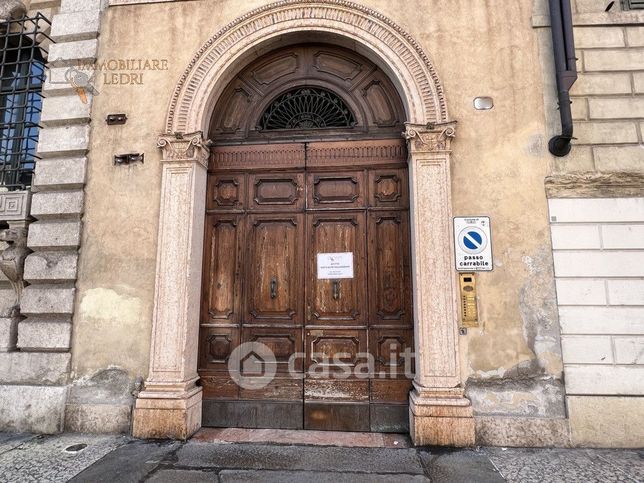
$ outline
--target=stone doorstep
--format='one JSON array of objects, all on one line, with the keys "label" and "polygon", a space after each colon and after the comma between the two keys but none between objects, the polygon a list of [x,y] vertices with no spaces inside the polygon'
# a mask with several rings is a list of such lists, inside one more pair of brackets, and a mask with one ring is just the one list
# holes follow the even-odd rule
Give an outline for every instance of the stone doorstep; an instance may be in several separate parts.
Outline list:
[{"label": "stone doorstep", "polygon": [[201,468],[303,471],[330,471],[348,473],[354,472],[367,473],[398,473],[423,475],[425,471],[419,459],[416,449],[406,448],[399,449],[379,448],[352,448],[321,446],[251,444],[220,444],[198,443],[190,441],[176,452],[176,465],[185,468]]},{"label": "stone doorstep", "polygon": [[196,442],[219,443],[253,443],[293,445],[353,447],[382,448],[410,448],[412,445],[408,435],[402,434],[380,433],[343,432],[327,431],[263,429],[222,428],[203,428],[190,439]]}]

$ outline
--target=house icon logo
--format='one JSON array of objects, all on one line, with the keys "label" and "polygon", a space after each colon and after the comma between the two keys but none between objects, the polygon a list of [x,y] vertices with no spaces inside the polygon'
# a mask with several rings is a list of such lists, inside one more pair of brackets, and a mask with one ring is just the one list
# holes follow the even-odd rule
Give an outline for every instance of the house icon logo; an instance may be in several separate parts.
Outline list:
[{"label": "house icon logo", "polygon": [[260,389],[265,387],[273,380],[276,373],[276,359],[274,354],[268,346],[259,342],[247,342],[240,345],[232,352],[228,362],[228,367],[229,373],[237,385],[245,389]]}]

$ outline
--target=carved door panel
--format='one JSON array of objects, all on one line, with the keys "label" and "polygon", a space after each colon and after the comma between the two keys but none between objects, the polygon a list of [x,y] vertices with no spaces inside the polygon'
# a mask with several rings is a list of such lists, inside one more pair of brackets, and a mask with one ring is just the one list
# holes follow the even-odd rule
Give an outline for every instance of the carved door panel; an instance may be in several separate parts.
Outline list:
[{"label": "carved door panel", "polygon": [[410,269],[410,256],[409,222],[407,212],[395,211],[375,211],[369,213],[369,241],[368,245],[369,271],[369,299],[370,303],[369,318],[370,325],[412,325],[412,319]]},{"label": "carved door panel", "polygon": [[348,172],[322,173],[311,173],[307,175],[307,209],[326,209],[331,210],[343,208],[360,208],[364,206],[365,202],[364,190],[365,188],[364,177],[364,172],[360,171]]},{"label": "carved door panel", "polygon": [[241,249],[243,225],[243,216],[235,213],[209,215],[206,220],[206,250],[204,258],[204,296],[202,300],[202,323],[215,324],[239,324],[241,320],[241,279],[240,275],[241,265]]},{"label": "carved door panel", "polygon": [[243,210],[246,206],[246,175],[243,173],[224,173],[220,174],[210,174],[208,181],[208,188],[207,209],[221,211]]},{"label": "carved door panel", "polygon": [[406,209],[409,205],[408,173],[406,169],[374,169],[369,172],[369,182],[370,190],[369,203],[371,208],[381,208]]},{"label": "carved door panel", "polygon": [[[365,216],[364,212],[351,212],[349,213],[317,214],[308,214],[308,258],[307,263],[309,267],[307,293],[308,324],[366,326],[366,259],[365,255],[366,235]],[[349,253],[353,263],[353,277],[332,279],[317,273],[318,257],[338,253]]]},{"label": "carved door panel", "polygon": [[249,205],[251,210],[256,211],[286,211],[291,212],[303,210],[305,201],[304,196],[304,173],[286,173],[278,175],[272,174],[254,174],[250,176],[250,196]]},{"label": "carved door panel", "polygon": [[304,284],[302,263],[303,257],[304,226],[302,214],[249,215],[247,240],[248,252],[245,277],[246,289],[246,303],[245,324],[267,324],[276,323],[293,325],[302,323],[304,302],[303,291]]}]

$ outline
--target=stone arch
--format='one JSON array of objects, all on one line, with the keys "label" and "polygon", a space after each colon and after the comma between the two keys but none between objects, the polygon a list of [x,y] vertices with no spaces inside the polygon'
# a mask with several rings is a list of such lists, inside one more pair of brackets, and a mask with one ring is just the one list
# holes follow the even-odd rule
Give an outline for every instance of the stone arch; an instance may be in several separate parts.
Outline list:
[{"label": "stone arch", "polygon": [[311,31],[331,33],[353,40],[373,53],[397,84],[401,97],[405,100],[408,122],[414,124],[440,124],[448,121],[448,113],[441,83],[431,60],[415,40],[398,25],[383,15],[367,7],[345,0],[282,0],[256,9],[232,21],[209,39],[197,52],[182,75],[172,96],[165,126],[166,134],[177,133],[206,132],[211,112],[224,79],[243,55],[270,39],[289,33]]},{"label": "stone arch", "polygon": [[455,136],[454,122],[450,122],[441,84],[429,58],[409,34],[382,14],[346,0],[282,0],[254,10],[230,23],[205,43],[189,64],[172,95],[164,132],[157,141],[162,153],[162,171],[154,310],[149,372],[144,389],[138,395],[134,413],[133,434],[138,437],[186,439],[200,427],[202,388],[198,385],[197,360],[206,187],[209,144],[202,136],[208,129],[215,102],[222,91],[239,69],[262,50],[286,37],[314,33],[319,37],[333,37],[351,45],[378,65],[395,85],[405,106],[407,118],[404,135],[408,142],[410,173],[414,318],[416,353],[414,388],[410,395],[410,433],[415,445],[470,446],[474,444],[474,420],[470,402],[464,395],[461,378],[457,318],[457,288],[453,265],[452,209],[450,164],[452,140]]}]

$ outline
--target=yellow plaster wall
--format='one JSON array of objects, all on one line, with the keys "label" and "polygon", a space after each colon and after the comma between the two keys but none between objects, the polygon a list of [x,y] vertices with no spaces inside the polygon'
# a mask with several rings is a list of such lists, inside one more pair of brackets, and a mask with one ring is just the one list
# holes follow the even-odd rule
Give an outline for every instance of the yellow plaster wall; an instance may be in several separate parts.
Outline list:
[{"label": "yellow plaster wall", "polygon": [[[463,378],[499,378],[525,370],[559,376],[561,369],[546,199],[543,184],[551,158],[547,151],[541,66],[536,35],[531,25],[532,2],[496,0],[403,1],[377,0],[359,2],[375,9],[397,22],[420,43],[434,62],[444,86],[451,118],[458,122],[453,158],[454,215],[490,215],[493,223],[493,244],[496,260],[495,271],[478,275],[482,326],[461,337]],[[73,368],[77,378],[115,364],[129,372],[132,377],[147,375],[153,302],[160,181],[160,156],[155,138],[163,129],[167,108],[174,86],[197,49],[223,25],[267,1],[198,0],[115,7],[107,9],[100,39],[99,62],[110,59],[168,59],[168,71],[145,71],[142,85],[106,85],[101,73],[96,76],[96,87],[99,92],[94,101],[86,203],[73,342]],[[127,167],[113,166],[112,155],[130,152],[145,152],[145,163]],[[475,111],[472,103],[475,96],[493,96],[496,105],[492,111]],[[125,112],[129,119],[125,126],[106,126],[106,114]]]}]

